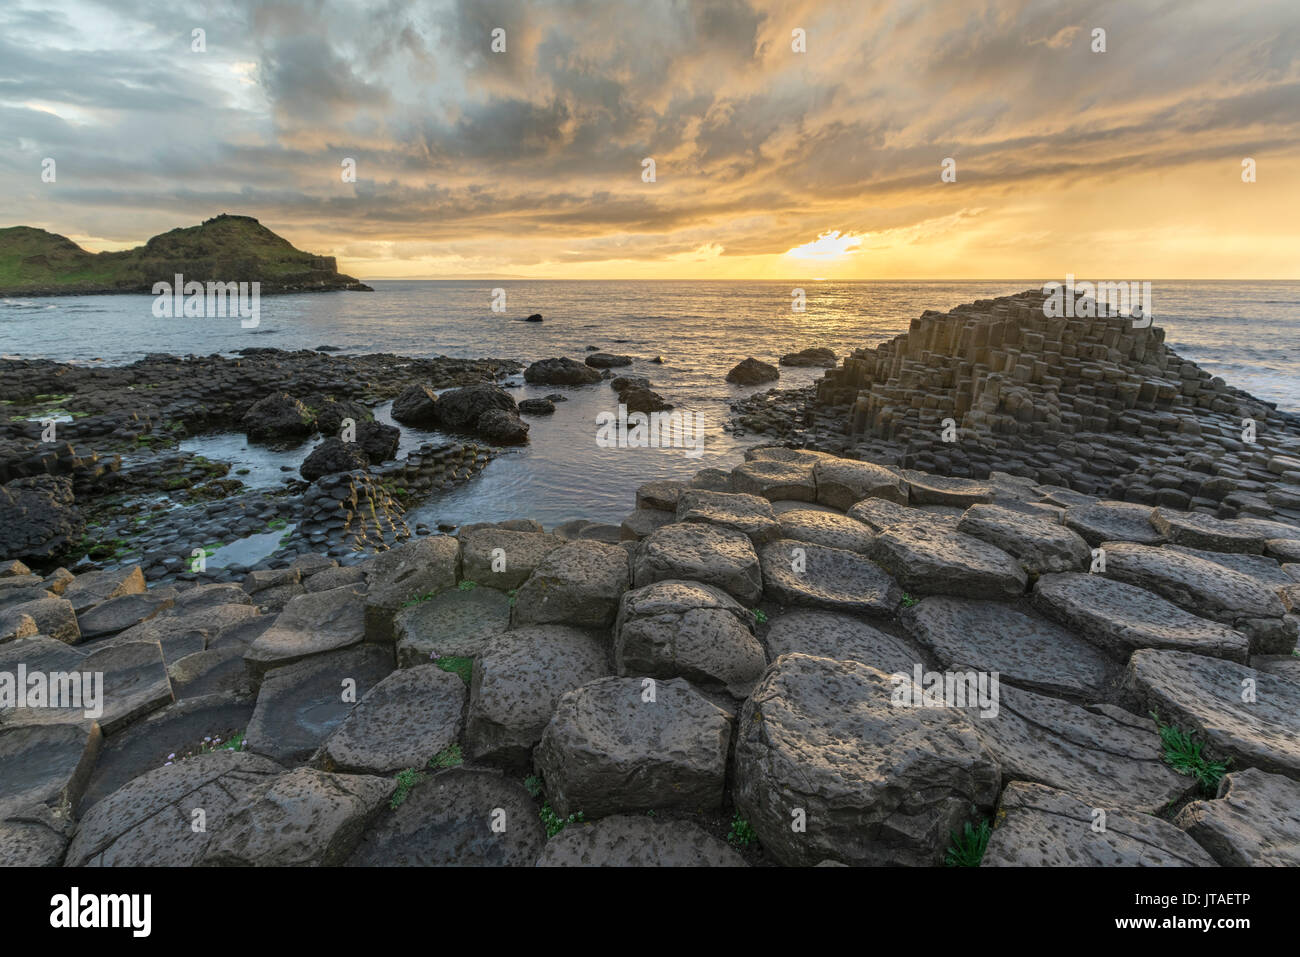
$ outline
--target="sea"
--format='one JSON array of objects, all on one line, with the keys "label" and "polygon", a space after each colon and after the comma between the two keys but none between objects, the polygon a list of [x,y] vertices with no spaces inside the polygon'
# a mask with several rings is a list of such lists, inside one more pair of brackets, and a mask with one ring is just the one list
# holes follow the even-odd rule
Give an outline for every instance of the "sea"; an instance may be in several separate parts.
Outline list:
[{"label": "sea", "polygon": [[[450,492],[436,494],[407,513],[408,522],[448,525],[531,516],[549,527],[574,518],[617,523],[634,507],[636,486],[648,480],[689,477],[701,468],[734,466],[762,435],[734,435],[725,428],[732,402],[756,390],[725,383],[726,371],[748,355],[774,364],[783,353],[825,346],[841,355],[897,336],[920,312],[1042,287],[1044,280],[894,282],[606,281],[477,280],[374,282],[374,292],[262,296],[258,326],[245,329],[238,319],[157,318],[149,294],[0,299],[0,355],[91,364],[127,364],[149,353],[230,355],[249,346],[302,349],[330,346],[345,354],[385,352],[408,356],[497,357],[528,362],[557,355],[583,359],[592,348],[634,357],[633,366],[615,371],[648,376],[654,390],[679,409],[699,416],[704,428],[701,454],[682,448],[606,448],[597,443],[597,416],[615,410],[616,396],[605,384],[576,388],[526,385],[518,375],[506,385],[518,399],[562,392],[567,398],[550,417],[528,417],[530,442],[497,457],[478,477]],[[1234,385],[1290,411],[1300,411],[1300,281],[1153,281],[1153,317],[1174,350]],[[260,449],[234,434],[190,438],[182,447],[253,469],[251,481],[281,481],[280,464],[301,462],[311,445],[285,455]],[[780,389],[811,384],[824,370],[781,367]],[[404,429],[403,449],[447,437]],[[795,311],[796,289],[803,289],[804,311]],[[535,312],[544,316],[540,324],[521,321]]]}]

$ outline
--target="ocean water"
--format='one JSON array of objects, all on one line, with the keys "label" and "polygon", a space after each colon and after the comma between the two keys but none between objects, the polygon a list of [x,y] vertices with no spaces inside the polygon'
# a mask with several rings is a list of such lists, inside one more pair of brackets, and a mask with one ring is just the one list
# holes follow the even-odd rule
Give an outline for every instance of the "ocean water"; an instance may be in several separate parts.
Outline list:
[{"label": "ocean water", "polygon": [[[150,295],[0,299],[0,355],[122,365],[151,352],[205,355],[256,346],[290,349],[336,346],[344,353],[385,352],[414,356],[497,357],[527,361],[564,354],[582,360],[588,346],[635,357],[634,367],[615,371],[646,375],[665,400],[701,416],[706,428],[703,455],[689,456],[684,449],[604,449],[596,445],[596,415],[615,408],[615,394],[604,384],[578,389],[527,386],[519,378],[509,386],[518,399],[561,391],[569,397],[552,417],[529,417],[530,444],[502,455],[469,484],[420,505],[407,520],[454,523],[528,516],[550,524],[577,517],[616,522],[632,509],[636,485],[654,478],[687,478],[700,468],[733,466],[758,436],[734,437],[723,430],[731,401],[755,390],[726,384],[726,370],[748,355],[774,363],[781,354],[812,346],[832,347],[839,355],[892,338],[925,309],[940,309],[1041,286],[1042,279],[983,282],[374,281],[375,292],[263,297],[259,326],[243,329],[237,319],[155,319]],[[1153,314],[1172,347],[1217,376],[1285,409],[1300,411],[1300,282],[1221,282],[1153,281]],[[810,384],[823,370],[783,368],[779,388]],[[807,292],[806,312],[791,311],[791,290],[798,284]],[[504,314],[491,310],[493,288],[506,290]],[[407,431],[402,445],[441,436]],[[212,437],[217,446],[241,445],[231,437]],[[531,313],[543,313],[543,323],[518,322]]]}]

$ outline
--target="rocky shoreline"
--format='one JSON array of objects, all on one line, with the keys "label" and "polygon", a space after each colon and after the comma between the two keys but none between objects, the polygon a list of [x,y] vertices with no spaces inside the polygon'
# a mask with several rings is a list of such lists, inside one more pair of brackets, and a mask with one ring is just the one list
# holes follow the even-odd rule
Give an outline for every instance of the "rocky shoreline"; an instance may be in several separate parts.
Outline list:
[{"label": "rocky shoreline", "polygon": [[[182,573],[120,558],[99,570],[9,560],[0,565],[0,672],[102,674],[103,712],[0,705],[0,863],[36,865],[943,865],[1294,865],[1300,862],[1300,522],[1296,419],[1216,382],[1163,347],[1163,337],[1117,320],[1073,320],[1040,341],[1032,293],[922,317],[900,341],[855,354],[811,391],[757,395],[738,410],[792,443],[751,449],[736,467],[643,486],[623,527],[577,524],[549,531],[528,519],[461,527],[452,535],[407,528],[379,470],[403,467],[402,483],[459,481],[492,451],[475,442],[325,475],[295,494],[296,549],[258,567]],[[107,445],[182,428],[233,428],[265,422],[300,430],[331,412],[349,418],[389,397],[403,416],[437,418],[449,385],[466,389],[444,412],[470,432],[502,426],[491,388],[511,364],[267,352],[232,360],[155,357],[122,371],[9,361],[2,398],[97,394],[66,452],[42,455],[28,424],[12,423],[0,449],[7,490],[41,479],[111,511],[124,486],[182,475],[188,496],[224,479],[185,457],[133,480],[130,460]],[[218,499],[252,529],[283,505],[272,492],[249,489]],[[544,374],[600,382],[578,364],[549,360]],[[1254,420],[1256,442],[1241,442],[1242,418]],[[938,435],[951,418],[959,441]]]}]

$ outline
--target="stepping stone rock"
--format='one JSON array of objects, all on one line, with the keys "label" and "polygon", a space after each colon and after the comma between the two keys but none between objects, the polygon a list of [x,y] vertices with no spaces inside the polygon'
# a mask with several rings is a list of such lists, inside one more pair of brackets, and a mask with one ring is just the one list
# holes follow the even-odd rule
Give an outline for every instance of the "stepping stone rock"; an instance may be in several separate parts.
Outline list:
[{"label": "stepping stone rock", "polygon": [[110,736],[136,719],[174,701],[165,659],[158,643],[138,642],[109,647],[86,656],[77,667],[84,674],[103,673],[103,713],[97,719],[105,734]]},{"label": "stepping stone rock", "polygon": [[[1237,767],[1253,767],[1300,779],[1300,684],[1233,662],[1176,651],[1142,650],[1135,652],[1128,666],[1126,684],[1142,696],[1145,706],[1158,712],[1160,720],[1200,734],[1212,755],[1231,758]],[[1248,703],[1241,699],[1246,688],[1253,688],[1254,702]]]},{"label": "stepping stone rock", "polygon": [[[519,782],[490,769],[456,767],[441,771],[418,783],[395,811],[384,810],[364,834],[348,866],[467,866],[532,866],[545,844],[545,831],[532,798]],[[504,829],[493,830],[494,821],[504,824]]]},{"label": "stepping stone rock", "polygon": [[588,632],[565,626],[549,625],[511,631],[492,642],[474,664],[464,740],[466,757],[523,769],[528,767],[533,747],[539,741],[562,693],[611,673],[606,643]]},{"label": "stepping stone rock", "polygon": [[[191,758],[141,775],[93,806],[81,820],[68,848],[65,866],[190,866],[200,863],[211,837],[222,832],[242,802],[270,777],[281,774],[284,769],[266,758],[245,752],[221,751]],[[205,830],[197,831],[192,828],[195,810],[203,810]]]},{"label": "stepping stone rock", "polygon": [[949,532],[918,525],[895,525],[882,531],[874,538],[868,556],[896,578],[905,591],[915,595],[941,594],[975,598],[991,598],[1016,599],[1024,593],[1028,579],[1025,571],[1011,555],[992,545],[956,531]]},{"label": "stepping stone rock", "polygon": [[783,512],[779,515],[780,537],[789,540],[804,542],[865,554],[869,550],[873,535],[862,523],[838,513],[800,509]]},{"label": "stepping stone rock", "polygon": [[676,519],[673,513],[656,509],[646,509],[638,508],[625,518],[620,525],[620,541],[638,541],[647,537],[659,528],[671,523]]},{"label": "stepping stone rock", "polygon": [[735,492],[764,497],[769,500],[792,500],[808,502],[815,502],[817,489],[812,466],[804,463],[784,462],[771,459],[754,459],[732,469],[730,485]]},{"label": "stepping stone rock", "polygon": [[799,609],[787,612],[772,619],[763,641],[769,663],[783,655],[795,653],[838,660],[858,661],[890,675],[898,673],[912,675],[916,664],[922,661],[920,653],[906,641],[883,632],[853,616],[829,611]]},{"label": "stepping stone rock", "polygon": [[700,522],[741,532],[750,538],[756,547],[780,536],[780,526],[768,500],[756,495],[695,490],[683,493],[679,500],[676,516],[678,522]]},{"label": "stepping stone rock", "polygon": [[651,509],[671,512],[675,513],[680,495],[686,487],[682,482],[662,480],[645,483],[638,488],[636,495],[636,508],[641,509]]},{"label": "stepping stone rock", "polygon": [[1155,592],[1194,614],[1232,626],[1250,637],[1252,654],[1287,653],[1295,646],[1296,630],[1294,623],[1285,620],[1286,609],[1275,592],[1250,577],[1219,564],[1206,561],[1176,550],[1125,543],[1106,543],[1106,576]]},{"label": "stepping stone rock", "polygon": [[1210,551],[1260,554],[1264,549],[1264,540],[1258,532],[1234,522],[1195,512],[1180,512],[1157,508],[1151,517],[1151,524],[1167,541],[1176,544]]},{"label": "stepping stone rock", "polygon": [[79,802],[74,803],[79,816],[84,816],[87,809],[139,776],[164,766],[175,755],[199,746],[205,736],[223,736],[246,729],[253,712],[253,701],[226,694],[214,694],[176,703],[153,713],[110,738],[101,749],[88,785]]},{"label": "stepping stone rock", "polygon": [[933,654],[941,666],[954,671],[973,671],[999,674],[1002,681],[1040,692],[1080,699],[1092,699],[1103,696],[1111,666],[1095,647],[1055,623],[1025,614],[1002,603],[945,597],[931,597],[904,611],[902,617],[913,637]]},{"label": "stepping stone rock", "polygon": [[1091,547],[1098,547],[1104,542],[1130,542],[1153,545],[1164,542],[1164,536],[1151,524],[1155,509],[1140,504],[1111,501],[1103,501],[1088,505],[1067,507],[1063,517],[1063,525],[1079,534]]},{"label": "stepping stone rock", "polygon": [[326,740],[314,763],[325,770],[359,774],[389,774],[411,767],[422,767],[456,741],[460,733],[467,690],[461,678],[432,664],[394,672],[373,687]]},{"label": "stepping stone rock", "polygon": [[1057,866],[1131,867],[1214,866],[1214,860],[1182,831],[1162,819],[1147,814],[1107,811],[1104,830],[1094,830],[1094,807],[1064,792],[1035,783],[1017,782],[1010,784],[1002,794],[995,826],[982,861],[983,866]]},{"label": "stepping stone rock", "polygon": [[210,694],[229,693],[248,695],[252,693],[252,685],[244,661],[245,648],[236,646],[194,652],[168,664],[168,673],[176,702]]},{"label": "stepping stone rock", "polygon": [[633,587],[639,587],[666,579],[699,581],[722,589],[747,606],[756,604],[762,596],[763,580],[758,556],[749,538],[738,531],[695,522],[683,522],[664,526],[640,543],[633,560]]},{"label": "stepping stone rock", "polygon": [[146,583],[141,566],[133,565],[122,568],[99,570],[78,575],[64,590],[62,596],[71,602],[75,612],[79,615],[102,603],[119,596],[145,593]]},{"label": "stepping stone rock", "polygon": [[847,512],[848,517],[862,523],[874,534],[895,527],[918,527],[939,531],[955,531],[959,519],[925,511],[918,508],[911,508],[886,499],[872,498],[853,505]]},{"label": "stepping stone rock", "polygon": [[912,505],[939,505],[966,508],[972,505],[992,502],[994,491],[988,482],[961,478],[940,476],[906,469],[903,473],[909,488],[909,500]]},{"label": "stepping stone rock", "polygon": [[85,789],[101,746],[102,736],[99,725],[92,720],[9,725],[0,729],[0,821],[35,805],[47,805],[55,809],[76,805]]},{"label": "stepping stone rock", "polygon": [[[173,607],[162,613],[162,617],[187,616],[203,609],[231,605],[252,605],[252,599],[241,586],[233,583],[214,583],[194,587],[180,592],[176,597]],[[313,559],[317,556],[306,556]]]},{"label": "stepping stone rock", "polygon": [[596,680],[563,694],[536,751],[536,765],[546,782],[546,793],[555,812],[562,818],[581,811],[592,819],[622,812],[674,807],[715,808],[722,803],[731,730],[730,716],[694,689],[689,682],[679,678],[655,682],[653,701],[647,701],[641,677],[611,677]]},{"label": "stepping stone rock", "polygon": [[463,560],[463,578],[507,592],[521,586],[548,555],[563,544],[563,540],[553,535],[491,527],[485,527],[460,536]]},{"label": "stepping stone rock", "polygon": [[394,620],[398,667],[407,668],[428,663],[442,657],[477,657],[491,640],[509,629],[510,601],[506,594],[489,587],[478,587],[468,590],[457,589],[443,592],[428,600],[400,610]]},{"label": "stepping stone rock", "polygon": [[304,588],[307,593],[321,592],[348,585],[364,585],[365,579],[365,572],[362,567],[353,565],[330,568],[313,574],[304,584]]},{"label": "stepping stone rock", "polygon": [[335,866],[344,862],[354,849],[368,823],[376,816],[395,788],[391,780],[369,775],[332,774],[302,767],[270,779],[256,789],[226,818],[207,846],[201,863],[211,866],[251,866],[270,867]]},{"label": "stepping stone rock", "polygon": [[171,588],[156,588],[144,593],[124,595],[110,599],[77,616],[82,639],[86,640],[116,634],[152,618],[172,606],[176,592]]},{"label": "stepping stone rock", "polygon": [[620,546],[591,541],[567,542],[547,554],[516,594],[511,620],[516,625],[561,623],[588,628],[608,628],[615,619],[620,599],[631,583],[627,551]]},{"label": "stepping stone rock", "polygon": [[614,632],[615,671],[619,674],[665,678],[682,677],[696,682],[722,684],[736,697],[746,697],[767,666],[763,648],[751,632],[752,616],[733,599],[717,588],[692,582],[662,581],[624,594]]},{"label": "stepping stone rock", "polygon": [[[733,790],[737,811],[752,824],[765,850],[786,866],[806,866],[829,860],[862,865],[931,865],[938,864],[953,832],[969,819],[973,807],[991,809],[997,797],[1001,773],[966,716],[955,709],[898,707],[893,704],[895,683],[887,674],[860,663],[790,654],[777,659],[744,707],[737,738]],[[792,831],[792,813],[801,808],[806,820],[806,834]]]},{"label": "stepping stone rock", "polygon": [[1003,684],[999,689],[996,714],[983,714],[977,706],[966,711],[985,745],[1000,763],[1004,779],[1032,781],[1068,791],[1073,795],[1107,811],[1118,809],[1154,814],[1186,796],[1196,784],[1192,778],[1175,773],[1163,760],[1163,750],[1155,723],[1148,718],[1136,716],[1111,705],[1080,706]]},{"label": "stepping stone rock", "polygon": [[14,612],[6,609],[0,611],[0,644],[20,638],[33,637],[41,632],[34,618],[24,612]]},{"label": "stepping stone rock", "polygon": [[414,540],[379,555],[373,562],[368,573],[369,586],[365,604],[366,640],[390,644],[394,641],[393,618],[406,602],[455,587],[460,571],[460,545],[456,538],[444,534]]},{"label": "stepping stone rock", "polygon": [[302,660],[311,656],[360,644],[366,638],[365,591],[357,586],[346,586],[322,592],[305,594],[293,598],[279,615],[275,623],[253,642],[244,657],[250,674],[259,679],[268,670]]},{"label": "stepping stone rock", "polygon": [[593,822],[570,825],[547,842],[536,864],[540,867],[747,867],[743,858],[725,843],[690,822],[657,819],[644,816],[616,815]]},{"label": "stepping stone rock", "polygon": [[957,525],[957,530],[994,546],[1015,557],[1030,576],[1060,572],[1078,571],[1087,567],[1091,554],[1088,544],[1076,533],[1053,521],[994,504],[981,504],[968,508]]},{"label": "stepping stone rock", "polygon": [[1254,579],[1266,586],[1289,585],[1294,581],[1275,559],[1263,555],[1209,551],[1178,545],[1168,545],[1164,548],[1219,565]]},{"label": "stepping stone rock", "polygon": [[903,597],[895,582],[881,567],[862,555],[844,550],[795,541],[780,540],[764,546],[760,554],[765,592],[770,599],[786,606],[807,606],[884,617],[892,615]]},{"label": "stepping stone rock", "polygon": [[249,603],[197,607],[182,616],[161,615],[126,630],[94,647],[138,641],[153,641],[159,644],[169,664],[183,657],[205,650],[210,639],[214,638],[228,628],[246,620],[260,617],[257,608]]},{"label": "stepping stone rock", "polygon": [[1246,663],[1250,643],[1246,636],[1222,624],[1193,615],[1147,590],[1102,576],[1085,573],[1043,575],[1035,584],[1032,601],[1037,608],[1116,657],[1127,659],[1132,652],[1141,648],[1181,650]]},{"label": "stepping stone rock", "polygon": [[1195,801],[1184,807],[1174,819],[1174,824],[1188,832],[1221,866],[1300,866],[1300,782],[1251,768],[1225,775],[1221,780],[1216,801]]},{"label": "stepping stone rock", "polygon": [[908,502],[908,484],[894,471],[883,466],[867,462],[827,457],[817,461],[814,466],[817,503],[845,511],[863,500],[876,498],[904,505]]},{"label": "stepping stone rock", "polygon": [[287,765],[306,761],[347,716],[357,702],[375,685],[394,670],[392,649],[363,645],[316,656],[267,672],[260,688],[254,713],[248,727],[245,742],[247,748]]},{"label": "stepping stone rock", "polygon": [[14,813],[9,818],[0,820],[0,867],[57,867],[62,864],[71,828],[70,823],[56,810],[44,805],[36,805]]}]

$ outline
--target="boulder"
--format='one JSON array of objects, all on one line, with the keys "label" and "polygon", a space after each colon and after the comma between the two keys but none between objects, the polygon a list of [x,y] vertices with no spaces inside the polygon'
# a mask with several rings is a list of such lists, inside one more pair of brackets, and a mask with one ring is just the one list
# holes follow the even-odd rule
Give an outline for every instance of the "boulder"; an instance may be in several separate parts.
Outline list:
[{"label": "boulder", "polygon": [[731,488],[736,492],[759,496],[769,500],[792,500],[806,502],[815,502],[817,490],[812,467],[808,464],[776,461],[771,459],[756,459],[737,466],[731,473]]},{"label": "boulder", "polygon": [[556,409],[554,402],[545,398],[532,398],[523,400],[518,403],[519,412],[523,414],[534,415],[550,415],[554,413]]},{"label": "boulder", "polygon": [[641,677],[607,677],[587,683],[561,696],[536,751],[536,767],[545,779],[548,799],[560,818],[579,812],[592,819],[622,812],[670,808],[716,808],[722,804],[731,729],[730,716],[680,678],[653,681],[649,691]]},{"label": "boulder", "polygon": [[1064,512],[1063,524],[1080,535],[1092,547],[1098,547],[1104,542],[1131,542],[1154,545],[1164,541],[1164,536],[1151,524],[1155,508],[1134,503],[1111,501],[1103,501],[1092,504],[1068,507]]},{"label": "boulder", "polygon": [[596,369],[601,369],[627,366],[632,364],[633,360],[630,356],[613,354],[602,352],[595,352],[585,356],[585,364]]},{"label": "boulder", "polygon": [[476,430],[479,435],[497,445],[521,444],[528,440],[529,426],[521,420],[516,413],[501,409],[493,409],[482,414],[477,421]]},{"label": "boulder", "polygon": [[540,360],[529,365],[524,372],[525,381],[534,384],[557,385],[583,385],[596,383],[601,380],[600,372],[584,363],[565,357]]},{"label": "boulder", "polygon": [[[990,810],[998,795],[999,767],[985,749],[967,716],[954,709],[894,707],[893,682],[887,674],[860,663],[790,654],[777,659],[743,709],[737,734],[733,794],[737,810],[754,828],[766,852],[788,866],[807,866],[828,860],[861,865],[931,865],[939,863],[952,833],[970,818],[973,808]],[[798,820],[806,823],[806,832],[791,827]]]},{"label": "boulder", "polygon": [[506,591],[520,587],[548,555],[564,542],[555,535],[489,526],[461,532],[459,538],[461,542],[463,577],[467,580]]},{"label": "boulder", "polygon": [[395,458],[400,446],[401,431],[396,427],[368,420],[356,422],[355,444],[363,451],[370,463],[378,464]]},{"label": "boulder", "polygon": [[865,554],[869,551],[874,536],[862,523],[832,511],[795,508],[781,512],[778,517],[780,525],[780,537],[787,540],[803,542]]},{"label": "boulder", "polygon": [[833,349],[822,347],[809,347],[794,353],[787,353],[779,358],[779,365],[791,367],[812,367],[831,368],[835,367],[838,361],[836,354]]},{"label": "boulder", "polygon": [[306,481],[312,482],[327,474],[368,469],[369,459],[362,448],[356,443],[345,443],[334,437],[328,437],[315,447],[300,466],[299,472]]},{"label": "boulder", "polygon": [[903,505],[908,503],[908,484],[893,470],[874,463],[827,457],[817,461],[814,466],[817,503],[846,511],[862,500],[876,498]]},{"label": "boulder", "polygon": [[244,656],[250,673],[258,678],[269,669],[289,664],[320,653],[337,650],[359,644],[365,640],[365,591],[357,586],[344,586],[331,590],[300,595],[290,600],[272,625],[255,640]]},{"label": "boulder", "polygon": [[37,475],[10,480],[0,487],[0,555],[15,559],[20,558],[41,562],[47,561],[73,549],[81,539],[86,527],[83,517],[76,506],[70,479],[64,476]]},{"label": "boulder", "polygon": [[751,357],[743,360],[731,369],[726,376],[726,382],[743,385],[755,385],[779,379],[780,374],[778,368]]},{"label": "boulder", "polygon": [[406,425],[428,429],[436,427],[438,423],[438,398],[432,389],[425,385],[413,384],[404,389],[393,401],[391,413],[394,420]]},{"label": "boulder", "polygon": [[474,431],[484,413],[495,410],[504,411],[516,416],[518,410],[515,400],[504,390],[494,385],[483,383],[450,390],[441,394],[437,402],[438,423],[446,429],[460,431]]},{"label": "boulder", "polygon": [[429,663],[443,657],[477,657],[491,640],[509,629],[510,599],[505,593],[489,587],[477,587],[469,590],[456,589],[443,592],[428,601],[423,601],[400,610],[394,620],[398,667],[409,668]]},{"label": "boulder", "polygon": [[1182,831],[1167,822],[1148,814],[1107,809],[1104,829],[1095,828],[1094,807],[1064,792],[1041,784],[1016,781],[1010,784],[1002,794],[997,814],[997,825],[990,837],[982,862],[983,866],[1047,867],[1059,866],[1128,867],[1214,866],[1214,860]]},{"label": "boulder", "polygon": [[757,547],[780,536],[780,527],[768,499],[755,495],[697,490],[683,492],[678,502],[676,516],[678,522],[699,522],[736,530],[746,535]]},{"label": "boulder", "polygon": [[272,393],[253,403],[241,419],[240,427],[250,439],[264,441],[301,440],[311,435],[316,429],[315,417],[302,402],[287,393]]}]

